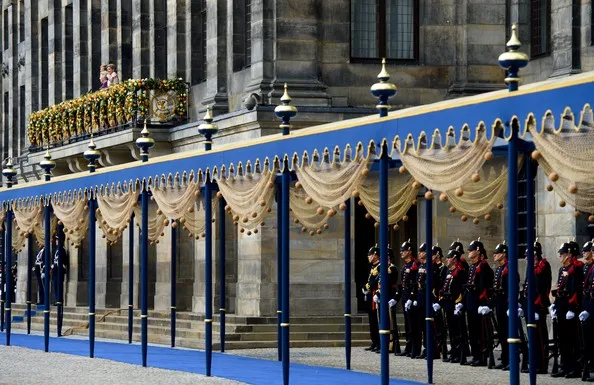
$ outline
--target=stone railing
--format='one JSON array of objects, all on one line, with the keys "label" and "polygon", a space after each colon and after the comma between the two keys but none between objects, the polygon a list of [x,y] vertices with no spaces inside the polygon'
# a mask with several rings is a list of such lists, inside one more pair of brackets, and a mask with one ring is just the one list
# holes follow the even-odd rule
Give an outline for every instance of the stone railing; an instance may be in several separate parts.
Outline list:
[{"label": "stone railing", "polygon": [[152,123],[164,123],[183,122],[187,121],[188,97],[188,87],[182,78],[165,80],[155,79],[131,79],[98,91],[85,94],[78,98],[61,103],[33,113],[29,117],[29,124],[27,131],[31,152],[39,151],[48,145],[58,146],[79,140],[88,137],[91,133],[99,135],[113,131],[119,128],[135,125],[140,120],[146,120]]}]

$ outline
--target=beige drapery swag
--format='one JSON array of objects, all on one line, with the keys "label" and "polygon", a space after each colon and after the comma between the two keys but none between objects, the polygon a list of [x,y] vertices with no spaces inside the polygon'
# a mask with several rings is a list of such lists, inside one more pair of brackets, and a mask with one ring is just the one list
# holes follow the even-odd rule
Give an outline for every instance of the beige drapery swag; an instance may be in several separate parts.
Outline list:
[{"label": "beige drapery swag", "polygon": [[497,130],[493,128],[490,140],[487,136],[487,129],[482,125],[477,128],[475,139],[473,143],[469,137],[469,128],[462,130],[460,139],[457,143],[452,133],[448,133],[446,143],[442,147],[441,135],[438,130],[433,134],[431,146],[427,147],[427,137],[421,138],[419,147],[415,147],[412,137],[407,138],[402,149],[399,137],[396,139],[394,145],[406,170],[419,182],[431,190],[448,191],[457,189],[470,182],[473,175],[481,169],[486,159],[492,157],[492,148],[496,138]]},{"label": "beige drapery swag", "polygon": [[137,207],[140,190],[132,188],[126,189],[117,188],[115,189],[108,189],[101,191],[97,194],[97,199],[98,207],[96,211],[97,222],[103,233],[103,237],[107,239],[108,243],[113,244],[121,237],[122,233],[128,226],[131,220],[132,215]]},{"label": "beige drapery swag", "polygon": [[[34,202],[17,202],[13,210],[15,218],[15,222],[13,222],[13,228],[12,247],[16,252],[20,252],[25,246],[25,239],[34,234],[36,243],[40,247],[44,245],[45,237],[44,210],[42,202],[36,201]],[[50,238],[54,235],[56,230],[57,220],[55,216],[50,216]]]},{"label": "beige drapery swag", "polygon": [[54,214],[63,225],[64,227],[64,232],[67,242],[69,242],[71,246],[78,248],[85,239],[89,229],[88,198],[80,196],[75,198],[71,196],[64,199],[58,198],[54,200],[53,208]]},{"label": "beige drapery swag", "polygon": [[547,189],[554,192],[561,199],[559,203],[562,207],[567,203],[579,211],[594,214],[594,122],[592,111],[587,105],[582,112],[580,119],[577,126],[573,116],[568,111],[564,114],[557,128],[553,115],[547,115],[543,120],[541,131],[539,132],[536,123],[532,120],[528,122],[528,129],[536,148],[531,157],[536,159],[549,179],[550,185]]},{"label": "beige drapery swag", "polygon": [[266,163],[263,171],[259,171],[259,164],[256,164],[256,170],[252,172],[250,163],[247,163],[245,175],[241,163],[238,167],[238,175],[234,177],[234,171],[231,167],[229,171],[229,176],[226,176],[224,169],[218,182],[220,196],[224,198],[226,202],[226,212],[230,214],[233,218],[233,222],[239,226],[241,234],[247,231],[247,235],[258,232],[258,226],[262,224],[265,218],[271,210],[275,194],[275,187],[274,180],[276,175],[274,171],[269,169],[269,165]]}]

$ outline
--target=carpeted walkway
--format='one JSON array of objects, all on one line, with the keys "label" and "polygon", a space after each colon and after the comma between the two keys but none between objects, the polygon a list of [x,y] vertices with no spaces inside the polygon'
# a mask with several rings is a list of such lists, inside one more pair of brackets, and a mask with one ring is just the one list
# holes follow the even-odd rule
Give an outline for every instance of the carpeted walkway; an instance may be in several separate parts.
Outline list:
[{"label": "carpeted walkway", "polygon": [[[282,385],[282,363],[275,361],[265,360],[218,353],[213,353],[212,360],[212,375],[257,385]],[[345,385],[380,384],[380,377],[375,375],[332,368],[305,365],[301,364],[291,364],[290,377],[291,385],[321,385],[338,384]],[[148,366],[166,369],[205,374],[205,352],[197,350],[175,349],[164,347],[148,346]],[[133,364],[141,365],[141,350],[140,345],[98,341],[95,345],[95,357]],[[89,341],[66,338],[58,338],[50,337],[50,352],[57,352],[75,355],[88,356],[89,352]],[[11,345],[40,350],[44,350],[43,336],[11,333]],[[420,383],[412,381],[392,379],[389,384],[396,385],[417,385]],[[0,333],[0,343],[5,344],[5,333]]]}]

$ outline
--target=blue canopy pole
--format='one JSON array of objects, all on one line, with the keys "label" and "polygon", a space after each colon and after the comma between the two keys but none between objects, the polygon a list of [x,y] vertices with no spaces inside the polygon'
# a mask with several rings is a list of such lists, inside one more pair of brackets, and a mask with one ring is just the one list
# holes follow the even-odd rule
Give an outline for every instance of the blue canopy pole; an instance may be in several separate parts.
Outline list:
[{"label": "blue canopy pole", "polygon": [[128,278],[128,342],[130,344],[132,343],[133,329],[133,322],[134,300],[134,265],[134,213],[130,219],[129,230],[129,245],[128,249],[129,253]]},{"label": "blue canopy pole", "polygon": [[289,385],[289,364],[290,366],[289,355],[290,337],[289,330],[290,323],[289,312],[289,276],[290,271],[289,228],[289,208],[290,204],[289,197],[290,178],[289,163],[287,158],[283,161],[282,178],[281,199],[282,215],[282,304],[282,342],[283,350],[282,355],[283,385]]},{"label": "blue canopy pole", "polygon": [[277,218],[277,339],[278,361],[282,361],[282,329],[281,325],[282,321],[282,227],[283,223],[282,218],[282,186],[276,185]]},{"label": "blue canopy pole", "polygon": [[[44,278],[44,348],[45,352],[49,352],[50,313],[50,258],[51,246],[50,242],[51,234],[50,222],[51,208],[49,200],[44,201],[44,272],[43,270]],[[7,237],[7,241],[12,238]]]},{"label": "blue canopy pole", "polygon": [[63,225],[59,225],[57,229],[56,233],[58,237],[58,243],[56,252],[58,253],[57,270],[57,298],[56,304],[57,306],[57,336],[60,337],[62,336],[63,317],[63,291],[63,273],[64,275],[63,266],[64,262],[62,258],[63,257],[61,251],[64,250],[64,242]]},{"label": "blue canopy pole", "polygon": [[31,334],[31,308],[32,286],[32,279],[31,274],[33,262],[33,237],[29,235],[28,240],[28,244],[27,267],[27,298],[26,302],[27,306],[27,334]]},{"label": "blue canopy pole", "polygon": [[508,143],[508,188],[507,227],[509,247],[509,256],[508,267],[509,271],[508,290],[509,317],[508,317],[510,380],[510,385],[519,385],[519,363],[518,344],[521,342],[518,336],[518,283],[513,277],[518,277],[518,220],[517,216],[518,210],[518,191],[517,187],[518,179],[517,173],[518,145],[518,127],[516,122],[512,122],[510,126],[511,134]]},{"label": "blue canopy pole", "polygon": [[345,321],[345,349],[346,369],[351,370],[351,310],[351,230],[351,209],[350,200],[345,200],[344,221],[344,281],[344,303],[345,315],[344,313]]},{"label": "blue canopy pole", "polygon": [[226,224],[225,211],[226,202],[222,195],[219,199],[218,218],[217,217],[219,228],[219,304],[220,326],[220,351],[225,352],[225,331],[226,327],[225,323],[226,307],[226,288],[225,284],[226,278],[226,265],[225,242],[226,242],[225,231]]},{"label": "blue canopy pole", "polygon": [[8,209],[6,215],[6,220],[7,226],[5,247],[6,263],[5,273],[6,279],[6,292],[5,296],[6,300],[5,316],[6,322],[6,345],[10,347],[11,327],[11,318],[12,286],[12,273],[11,269],[12,265],[12,231],[13,213],[12,209]]},{"label": "blue canopy pole", "polygon": [[427,367],[427,382],[431,385],[433,382],[433,340],[434,329],[433,300],[433,282],[432,249],[433,242],[432,237],[433,230],[432,221],[433,197],[431,191],[427,190],[425,194],[426,205],[425,210],[426,258],[426,294],[426,311],[426,345]]},{"label": "blue canopy pole", "polygon": [[205,321],[206,369],[206,375],[211,377],[212,355],[212,283],[212,196],[210,176],[207,173],[204,189],[205,221]]},{"label": "blue canopy pole", "polygon": [[535,308],[534,304],[535,298],[534,253],[535,234],[533,233],[534,225],[534,214],[535,210],[534,199],[534,171],[535,166],[532,161],[529,153],[525,153],[526,181],[526,214],[527,220],[526,224],[527,230],[527,235],[526,239],[527,245],[526,257],[527,261],[527,270],[526,270],[528,286],[527,300],[527,314],[526,314],[528,338],[529,366],[529,371],[530,385],[536,385],[537,365],[537,353],[535,347],[538,338],[537,333],[535,317]]},{"label": "blue canopy pole", "polygon": [[[389,282],[388,271],[388,266],[389,262],[388,255],[388,171],[389,165],[388,146],[384,141],[381,146],[381,151],[379,163],[380,168],[379,173],[379,203],[380,225],[379,235],[380,257],[380,283]],[[388,355],[389,351],[390,326],[389,319],[389,296],[383,295],[380,298],[380,318],[379,333],[380,335],[381,385],[388,385],[389,381],[389,359]]]},{"label": "blue canopy pole", "polygon": [[[94,357],[95,339],[95,315],[96,273],[96,215],[97,203],[96,198],[92,197],[88,200],[89,212],[89,287],[88,291],[89,299],[89,347],[90,351],[89,355],[92,359]],[[46,296],[49,291],[50,290],[46,290]]]},{"label": "blue canopy pole", "polygon": [[177,273],[176,275],[177,267],[177,231],[176,227],[172,222],[171,231],[171,258],[170,285],[171,292],[170,307],[170,318],[171,340],[171,347],[175,347],[176,327],[176,293]]},{"label": "blue canopy pole", "polygon": [[141,341],[142,363],[143,367],[147,367],[147,353],[148,331],[148,248],[148,203],[149,199],[147,182],[145,180],[142,185],[141,200],[141,257],[140,262],[141,306]]}]

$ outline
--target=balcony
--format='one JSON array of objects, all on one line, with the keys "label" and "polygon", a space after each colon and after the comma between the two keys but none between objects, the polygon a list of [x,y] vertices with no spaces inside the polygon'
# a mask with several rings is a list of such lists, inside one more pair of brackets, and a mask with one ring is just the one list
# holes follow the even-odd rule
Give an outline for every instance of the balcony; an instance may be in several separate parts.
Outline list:
[{"label": "balcony", "polygon": [[48,147],[53,148],[66,146],[81,141],[87,141],[91,135],[98,137],[138,127],[143,124],[158,128],[170,128],[187,122],[188,100],[188,85],[181,78],[168,80],[152,79],[131,79],[96,92],[89,93],[33,113],[29,116],[29,124],[27,134],[30,144],[29,153],[33,154],[41,151]]}]

